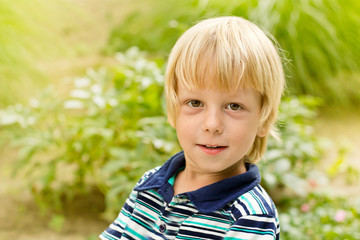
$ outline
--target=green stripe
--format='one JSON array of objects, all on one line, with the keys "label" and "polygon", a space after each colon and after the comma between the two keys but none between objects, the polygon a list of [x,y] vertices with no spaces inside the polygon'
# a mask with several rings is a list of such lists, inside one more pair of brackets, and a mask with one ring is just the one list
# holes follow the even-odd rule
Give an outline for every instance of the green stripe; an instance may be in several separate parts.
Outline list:
[{"label": "green stripe", "polygon": [[126,226],[126,223],[119,219],[120,220],[118,220],[121,225],[121,227]]},{"label": "green stripe", "polygon": [[214,225],[210,225],[202,223],[200,223],[192,221],[186,221],[183,223],[190,224],[191,224],[203,226],[211,228],[216,229],[227,231],[229,229],[227,228],[219,227]]},{"label": "green stripe", "polygon": [[108,233],[104,232],[102,234],[100,234],[110,240],[117,240],[115,238],[111,237]]},{"label": "green stripe", "polygon": [[[132,220],[136,222],[145,228],[149,231],[152,232],[152,230],[151,226],[150,226],[143,222],[139,219],[135,218],[132,218]],[[126,230],[128,230],[132,232],[134,234],[136,235],[137,233],[135,234],[135,232],[133,232],[133,231],[135,231],[130,228],[126,228]],[[153,225],[157,227],[159,226],[155,225]],[[145,239],[147,239],[146,237]]]},{"label": "green stripe", "polygon": [[149,190],[149,192],[150,192],[156,196],[157,197],[162,198],[162,197],[159,193],[154,190]]},{"label": "green stripe", "polygon": [[147,240],[147,238],[138,233],[132,229],[131,228],[127,228],[127,231],[132,234],[136,236],[141,239],[146,240]]},{"label": "green stripe", "polygon": [[220,222],[224,223],[229,224],[232,222],[224,220],[208,217],[202,216],[196,216],[196,218],[208,219],[209,220]]},{"label": "green stripe", "polygon": [[236,229],[232,228],[232,230],[243,232],[250,233],[254,233],[262,235],[270,235],[274,236],[274,232],[268,231],[259,231],[247,229],[240,228],[236,227]]},{"label": "green stripe", "polygon": [[200,238],[193,238],[181,236],[177,235],[179,236],[176,236],[177,239],[182,239],[193,240],[197,240]]},{"label": "green stripe", "polygon": [[[130,214],[126,211],[123,209],[122,208],[121,212],[124,216],[129,217],[132,215]],[[118,218],[119,220],[119,217]]]},{"label": "green stripe", "polygon": [[250,193],[253,197],[258,203],[258,205],[259,205],[261,209],[263,214],[267,214],[267,213],[264,208],[261,202],[258,197],[254,194],[255,193],[251,191]]},{"label": "green stripe", "polygon": [[170,212],[169,215],[170,215],[181,218],[188,218],[188,216],[181,215],[173,213]]},{"label": "green stripe", "polygon": [[252,205],[248,199],[243,196],[241,196],[241,199],[245,201],[248,205],[250,209],[252,212],[252,214],[256,214],[256,212],[254,208],[253,209]]},{"label": "green stripe", "polygon": [[227,237],[223,240],[248,240],[246,239],[239,238],[233,237]]},{"label": "green stripe", "polygon": [[142,213],[143,214],[156,221],[157,219],[153,216],[146,212],[140,209],[136,209],[137,211]]}]

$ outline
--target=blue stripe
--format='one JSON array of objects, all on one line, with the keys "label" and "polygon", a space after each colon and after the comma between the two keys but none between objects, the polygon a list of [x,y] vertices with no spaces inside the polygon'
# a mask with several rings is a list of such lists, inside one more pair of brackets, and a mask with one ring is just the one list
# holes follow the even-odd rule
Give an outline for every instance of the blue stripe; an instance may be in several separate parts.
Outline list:
[{"label": "blue stripe", "polygon": [[117,239],[116,239],[109,235],[109,234],[105,232],[104,231],[101,235],[110,240],[119,240]]},{"label": "blue stripe", "polygon": [[274,232],[268,231],[261,231],[246,229],[238,227],[235,227],[230,229],[241,232],[251,233],[255,233],[261,235],[270,235],[274,236]]},{"label": "blue stripe", "polygon": [[160,211],[155,209],[156,208],[154,208],[143,202],[137,200],[136,202],[140,204],[153,211],[158,214],[160,214]]}]

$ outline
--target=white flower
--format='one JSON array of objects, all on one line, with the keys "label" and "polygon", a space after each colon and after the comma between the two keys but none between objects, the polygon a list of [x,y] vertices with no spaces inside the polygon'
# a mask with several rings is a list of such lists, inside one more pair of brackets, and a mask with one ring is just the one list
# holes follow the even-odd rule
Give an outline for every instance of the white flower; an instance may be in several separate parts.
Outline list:
[{"label": "white flower", "polygon": [[93,100],[93,101],[98,107],[103,108],[105,107],[106,103],[106,102],[101,96],[97,95],[98,96],[94,96],[92,100]]},{"label": "white flower", "polygon": [[176,28],[178,25],[178,21],[174,20],[170,20],[172,21],[169,21],[169,26],[172,28]]},{"label": "white flower", "polygon": [[80,109],[84,108],[84,107],[83,103],[79,100],[68,100],[64,102],[64,108],[67,109]]},{"label": "white flower", "polygon": [[74,82],[75,86],[75,87],[80,88],[86,87],[90,85],[90,80],[87,78],[77,78],[77,80],[76,78]]},{"label": "white flower", "polygon": [[143,77],[141,80],[141,85],[145,88],[147,88],[150,84],[151,86],[152,80],[152,79],[148,77]]},{"label": "white flower", "polygon": [[95,84],[91,86],[91,91],[96,94],[101,94],[102,93],[102,89],[100,85],[99,84]]},{"label": "white flower", "polygon": [[13,124],[17,122],[19,122],[19,120],[20,120],[18,115],[16,114],[9,114],[5,112],[1,112],[0,117],[0,124],[3,125],[9,125]]},{"label": "white flower", "polygon": [[169,142],[167,143],[165,143],[164,146],[164,150],[169,153],[173,150],[174,146],[174,144]]},{"label": "white flower", "polygon": [[133,59],[140,55],[140,51],[138,47],[134,46],[132,47],[130,47],[126,52],[126,54],[128,57]]},{"label": "white flower", "polygon": [[119,62],[124,63],[126,62],[126,58],[123,53],[119,53],[121,52],[115,54],[115,60],[116,58]]},{"label": "white flower", "polygon": [[37,99],[33,98],[31,99],[30,99],[29,103],[32,108],[36,108],[39,107],[39,101]]},{"label": "white flower", "polygon": [[108,102],[110,106],[113,106],[114,107],[118,105],[118,103],[117,99],[113,98],[111,98]]},{"label": "white flower", "polygon": [[90,93],[88,91],[80,89],[76,89],[72,91],[71,91],[70,95],[75,98],[83,99],[87,99],[90,98]]},{"label": "white flower", "polygon": [[153,142],[154,147],[157,149],[159,149],[163,147],[164,145],[164,141],[160,139],[154,139]]},{"label": "white flower", "polygon": [[136,60],[135,64],[134,62],[134,67],[137,71],[141,71],[144,70],[147,63],[146,60],[141,58],[141,59]]}]

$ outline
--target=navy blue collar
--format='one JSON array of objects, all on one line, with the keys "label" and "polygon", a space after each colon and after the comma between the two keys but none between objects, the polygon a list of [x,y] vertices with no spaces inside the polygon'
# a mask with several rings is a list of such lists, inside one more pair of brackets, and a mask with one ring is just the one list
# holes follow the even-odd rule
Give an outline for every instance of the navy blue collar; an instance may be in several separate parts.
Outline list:
[{"label": "navy blue collar", "polygon": [[[223,208],[228,204],[232,202],[240,196],[253,188],[260,183],[261,178],[258,167],[255,165],[250,165],[245,173],[232,177],[223,180],[201,188],[191,192],[184,193],[197,208],[200,212],[209,213]],[[172,157],[155,173],[149,176],[149,178],[134,189],[137,191],[142,191],[151,189],[155,189],[164,199],[168,203],[170,203],[174,194],[174,190],[172,186],[168,181],[180,168],[185,166],[185,158],[183,152],[179,152]]]}]

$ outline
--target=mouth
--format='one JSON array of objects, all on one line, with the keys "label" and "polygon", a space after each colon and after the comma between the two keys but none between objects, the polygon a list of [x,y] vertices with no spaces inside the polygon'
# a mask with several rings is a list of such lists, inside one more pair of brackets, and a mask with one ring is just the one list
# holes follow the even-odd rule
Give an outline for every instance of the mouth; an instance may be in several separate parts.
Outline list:
[{"label": "mouth", "polygon": [[208,149],[216,149],[223,148],[226,146],[218,146],[204,145],[199,145]]},{"label": "mouth", "polygon": [[198,145],[203,152],[210,155],[216,155],[220,153],[227,148],[227,146],[215,145],[204,145],[200,144]]}]

